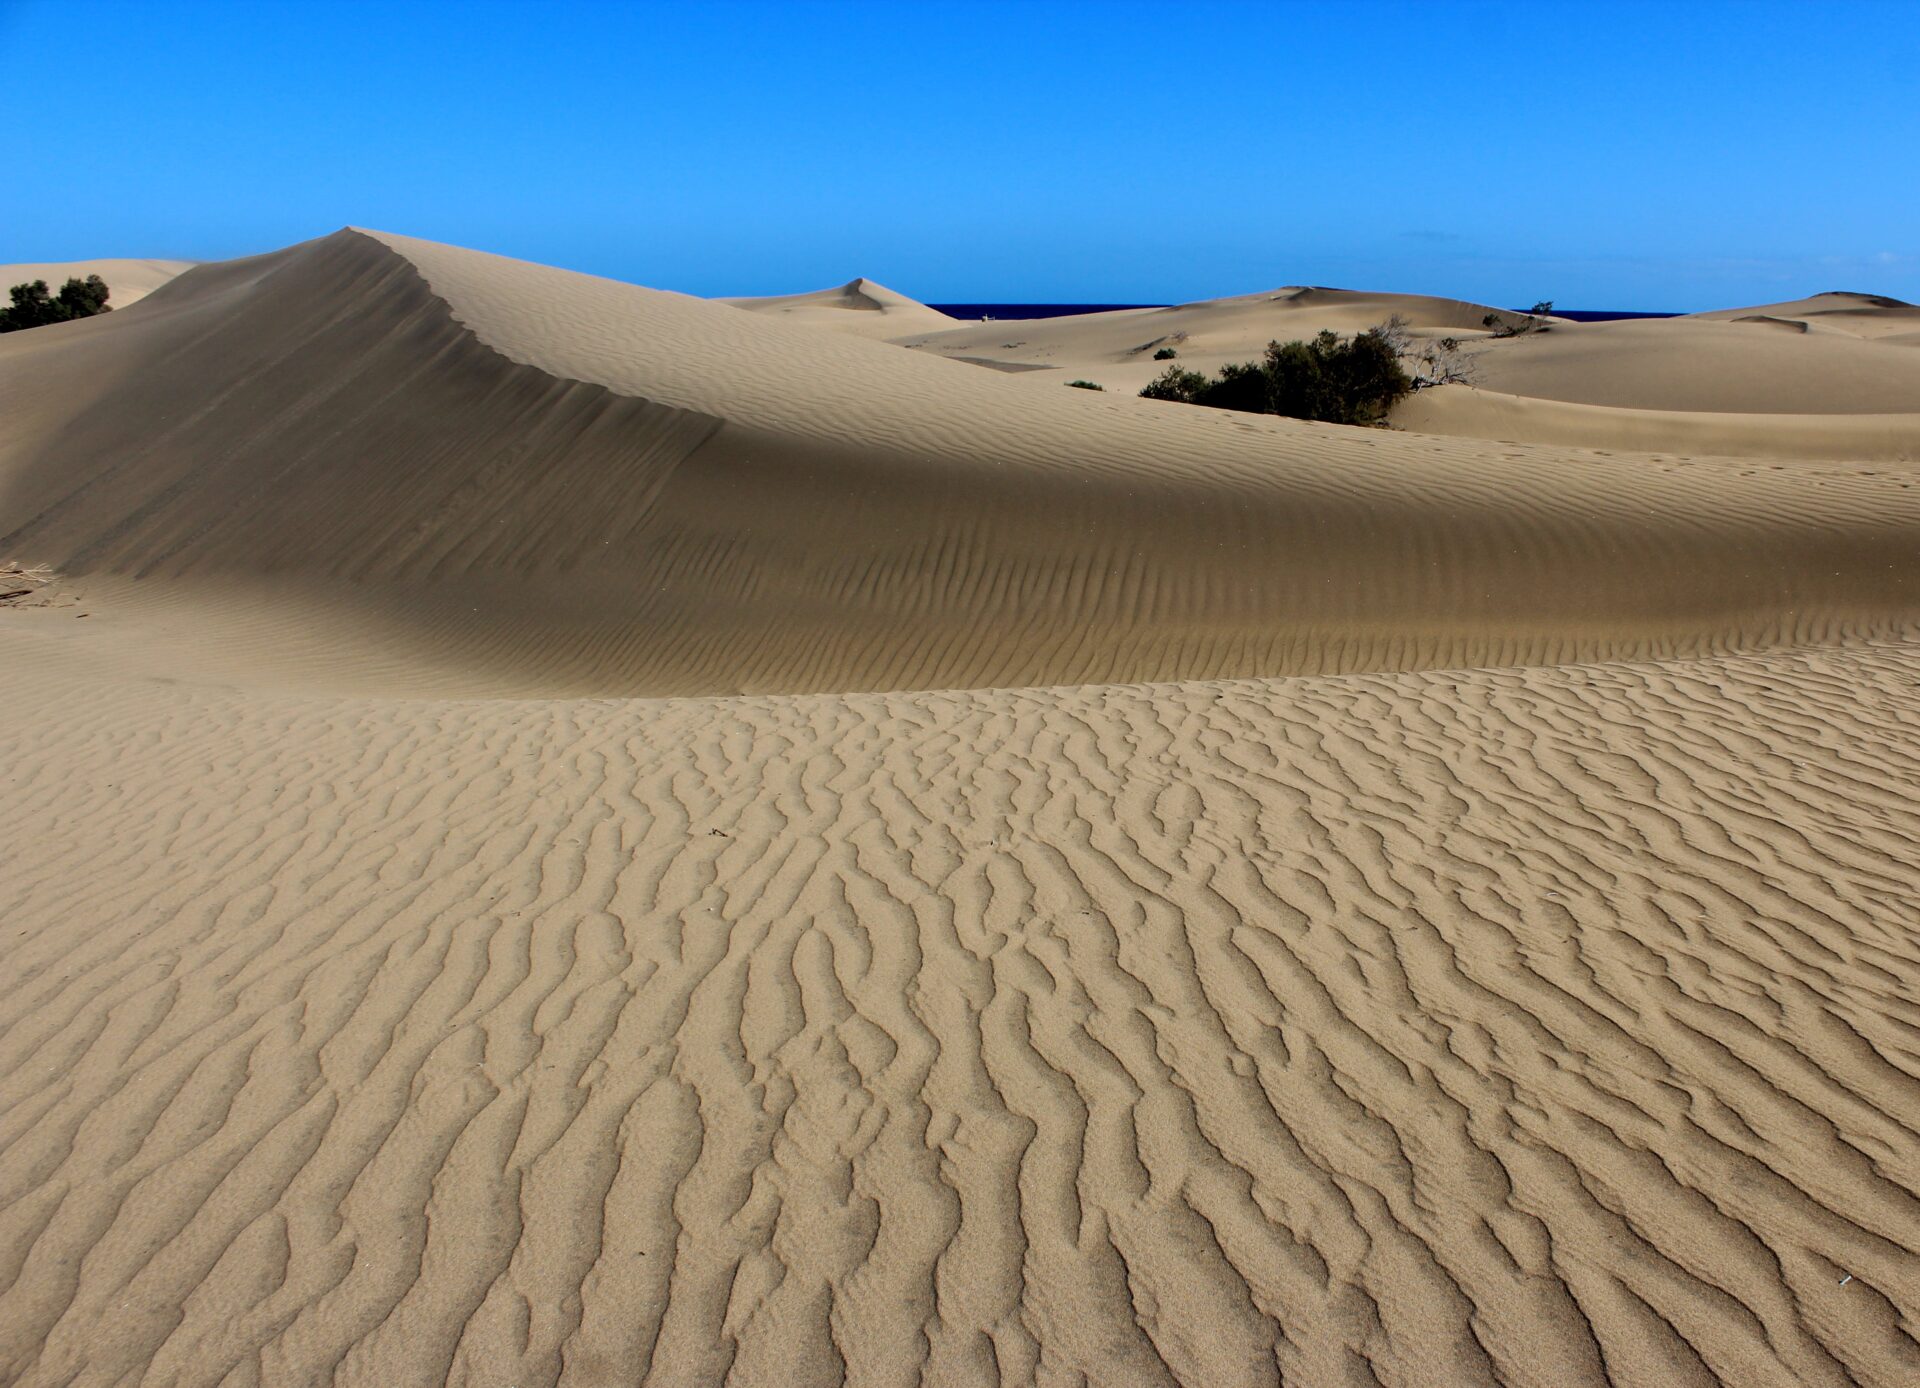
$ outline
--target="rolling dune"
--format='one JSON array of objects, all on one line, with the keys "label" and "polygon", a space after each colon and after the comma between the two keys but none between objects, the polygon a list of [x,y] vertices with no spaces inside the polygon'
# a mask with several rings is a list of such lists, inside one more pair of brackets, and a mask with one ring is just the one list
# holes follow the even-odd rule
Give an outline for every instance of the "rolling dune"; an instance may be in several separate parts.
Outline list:
[{"label": "rolling dune", "polygon": [[1394,426],[1411,432],[1596,449],[1872,462],[1920,462],[1920,355],[1907,349],[1920,341],[1920,308],[1881,296],[1833,293],[1801,301],[1667,319],[1583,323],[1553,318],[1550,332],[1498,339],[1482,324],[1493,308],[1453,300],[1315,288],[1299,288],[1172,307],[976,325],[897,338],[901,344],[963,361],[1025,370],[1028,389],[1052,389],[1073,378],[1092,380],[1108,391],[1134,395],[1169,366],[1154,353],[1171,348],[1180,367],[1205,373],[1260,357],[1268,342],[1308,338],[1324,330],[1349,335],[1398,316],[1415,344],[1454,337],[1474,364],[1471,383],[1417,394],[1395,409]]},{"label": "rolling dune", "polygon": [[193,609],[185,668],[238,651],[257,667],[325,667],[335,687],[382,688],[332,636],[316,662],[305,629],[345,611],[378,642],[415,653],[412,692],[654,695],[1000,686],[1232,677],[1670,655],[1871,633],[1905,621],[1917,599],[1909,560],[1920,526],[1915,478],[1879,467],[1610,456],[1343,429],[1026,386],[1017,378],[693,299],[405,239],[346,231],[281,253],[192,271],[129,312],[0,341],[0,405],[15,422],[0,452],[0,555],[48,565],[102,595],[138,587],[137,605]]},{"label": "rolling dune", "polygon": [[750,298],[723,298],[717,302],[781,319],[886,340],[907,334],[938,331],[956,325],[950,316],[864,278],[857,278],[838,288],[794,295]]},{"label": "rolling dune", "polygon": [[[0,337],[0,643],[0,836],[0,1384],[1170,1384],[1245,1385],[1905,1385],[1920,1379],[1920,481],[1895,464],[1607,452],[1317,426],[1060,389],[810,322],[859,307],[753,312],[379,233],[346,231],[267,256],[191,269],[124,313]],[[1682,329],[1798,341],[1749,323]]]}]

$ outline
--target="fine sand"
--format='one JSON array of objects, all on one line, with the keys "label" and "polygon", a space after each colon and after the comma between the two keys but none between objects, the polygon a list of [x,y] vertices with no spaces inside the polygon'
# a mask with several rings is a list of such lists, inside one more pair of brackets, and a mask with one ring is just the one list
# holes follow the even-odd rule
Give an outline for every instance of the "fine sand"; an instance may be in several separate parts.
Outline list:
[{"label": "fine sand", "polygon": [[[376,232],[345,231],[267,256],[192,269],[125,313],[0,337],[0,842],[0,1384],[474,1384],[1911,1385],[1920,1368],[1920,475],[1895,463],[1524,445],[1223,414],[979,368],[958,339],[912,351],[829,317],[916,313],[872,284],[747,311]],[[1363,327],[1384,298],[1313,293],[1182,308],[1188,343],[1291,321]],[[1706,321],[1672,328],[1701,342],[1826,340],[1909,354],[1894,334]],[[1577,378],[1580,341],[1564,325],[1512,346],[1513,370]],[[1795,418],[1881,419],[1893,366]],[[1476,306],[1421,300],[1417,332],[1457,331]],[[1629,359],[1640,336],[1615,333],[1580,351]],[[1541,394],[1563,410],[1635,408]]]},{"label": "fine sand", "polygon": [[[1258,359],[1269,341],[1308,338],[1323,330],[1350,335],[1398,315],[1418,349],[1435,338],[1452,337],[1473,368],[1471,383],[1418,392],[1395,410],[1394,426],[1414,432],[1600,448],[1795,459],[1920,462],[1920,333],[1920,307],[1877,296],[1835,293],[1789,303],[1667,319],[1579,323],[1554,318],[1549,331],[1496,339],[1483,323],[1491,308],[1444,299],[1297,287],[1274,292],[1158,309],[1119,311],[1040,320],[995,322],[896,336],[903,345],[967,361],[1024,370],[1030,389],[1058,388],[1071,379],[1089,379],[1108,391],[1133,395],[1171,365],[1211,373],[1228,363]],[[1154,356],[1165,349],[1177,353],[1172,363]]]},{"label": "fine sand", "polygon": [[865,278],[857,278],[838,288],[787,296],[723,299],[718,302],[779,319],[887,341],[907,334],[937,332],[957,325],[953,318]]},{"label": "fine sand", "polygon": [[19,263],[0,266],[0,290],[37,280],[45,281],[55,293],[70,277],[83,279],[98,274],[110,287],[109,307],[117,309],[134,303],[193,266],[194,262],[162,259],[98,259],[72,262]]}]

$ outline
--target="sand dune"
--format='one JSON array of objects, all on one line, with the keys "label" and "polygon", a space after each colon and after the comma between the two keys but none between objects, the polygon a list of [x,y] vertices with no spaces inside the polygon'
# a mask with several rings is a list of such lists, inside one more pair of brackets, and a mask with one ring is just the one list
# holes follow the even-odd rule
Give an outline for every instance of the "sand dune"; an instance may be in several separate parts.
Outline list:
[{"label": "sand dune", "polygon": [[1066,375],[1030,378],[1034,384],[1058,385],[1070,377],[1090,378],[1109,390],[1133,394],[1166,369],[1168,362],[1153,359],[1157,350],[1172,349],[1183,367],[1210,372],[1227,363],[1257,358],[1270,340],[1309,338],[1323,330],[1352,335],[1398,314],[1418,336],[1483,336],[1483,318],[1499,310],[1460,301],[1423,296],[1365,293],[1317,287],[1295,286],[1273,291],[1162,308],[1111,311],[1046,319],[998,321],[900,337],[901,344],[954,359],[1056,369]]},{"label": "sand dune", "polygon": [[[18,575],[0,598],[0,842],[0,1384],[599,1384],[1818,1385],[1905,1385],[1920,1379],[1920,589],[1920,477],[1902,466],[1606,452],[1299,424],[1061,389],[846,332],[379,233],[347,231],[261,258],[193,268],[124,313],[0,337],[0,560]],[[1712,322],[1679,330],[1792,343],[1828,336]],[[1262,315],[1374,311],[1315,296]]]},{"label": "sand dune", "polygon": [[1741,309],[1720,310],[1691,315],[1694,319],[1717,320],[1765,317],[1796,321],[1860,337],[1875,338],[1920,333],[1920,306],[1887,296],[1841,291],[1831,291],[1803,299]]},{"label": "sand dune", "polygon": [[787,321],[882,339],[936,331],[953,326],[956,319],[865,278],[857,278],[837,288],[794,295],[752,298],[722,298],[718,302]]},{"label": "sand dune", "polygon": [[0,451],[0,551],[91,581],[102,602],[99,640],[141,640],[155,606],[182,613],[179,659],[325,673],[326,688],[387,688],[397,650],[413,692],[677,694],[1025,685],[1307,673],[1675,654],[1871,633],[1911,611],[1920,497],[1908,477],[1868,466],[1606,457],[1320,426],[1027,386],[1022,379],[704,302],[401,238],[346,232],[281,253],[192,271],[127,313],[0,341],[0,404],[18,424]]},{"label": "sand dune", "polygon": [[1557,401],[1451,385],[1415,394],[1394,410],[1395,427],[1419,433],[1608,450],[1665,451],[1683,455],[1722,455],[1782,462],[1828,459],[1920,465],[1920,412],[1829,415],[1634,409]]},{"label": "sand dune", "polygon": [[69,278],[84,278],[96,274],[106,281],[110,289],[109,306],[117,309],[134,303],[193,266],[194,262],[162,259],[99,259],[67,262],[34,262],[0,265],[0,288],[44,279],[55,292]]},{"label": "sand dune", "polygon": [[1579,403],[1657,410],[1815,414],[1920,412],[1920,354],[1841,332],[1778,331],[1787,320],[1778,314],[1747,314],[1728,320],[1683,319],[1622,321],[1560,325],[1550,332],[1488,342],[1483,346],[1478,384],[1498,392]]},{"label": "sand dune", "polygon": [[1904,349],[1920,342],[1920,308],[1880,296],[1828,294],[1801,301],[1668,319],[1581,323],[1556,318],[1549,332],[1497,339],[1483,324],[1493,308],[1453,300],[1311,288],[1153,309],[987,324],[898,339],[904,345],[966,361],[1032,370],[1022,383],[1032,389],[1055,388],[1074,378],[1091,380],[1112,392],[1135,394],[1170,364],[1154,354],[1170,348],[1179,367],[1206,372],[1259,357],[1269,341],[1307,338],[1323,330],[1350,335],[1398,315],[1416,345],[1441,336],[1457,339],[1474,363],[1473,387],[1412,398],[1394,413],[1395,426],[1415,432],[1592,448],[1830,460],[1911,461],[1920,458],[1920,355]]}]

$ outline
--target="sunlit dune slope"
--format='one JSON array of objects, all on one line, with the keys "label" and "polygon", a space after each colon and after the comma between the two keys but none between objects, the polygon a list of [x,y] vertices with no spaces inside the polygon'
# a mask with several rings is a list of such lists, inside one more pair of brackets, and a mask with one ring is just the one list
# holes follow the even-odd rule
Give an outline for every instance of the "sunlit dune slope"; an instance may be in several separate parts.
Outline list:
[{"label": "sunlit dune slope", "polygon": [[[1920,472],[1890,465],[1619,454],[1317,426],[1069,390],[806,323],[380,234],[347,231],[261,258],[193,269],[122,313],[0,337],[0,972],[0,1384],[30,1388],[263,1385],[1364,1388],[1907,1388],[1920,1379],[1920,624]],[[1777,326],[1692,324],[1783,341]]]},{"label": "sunlit dune slope", "polygon": [[1006,375],[691,299],[400,237],[348,231],[267,256],[192,270],[129,311],[0,340],[0,556],[49,566],[126,609],[173,612],[170,643],[201,669],[240,659],[378,685],[396,650],[419,687],[528,692],[663,693],[1016,685],[1422,667],[1668,653],[1838,636],[1905,619],[1917,599],[1907,562],[1920,531],[1915,479],[1879,468],[1594,455],[1335,428],[1023,385]]},{"label": "sunlit dune slope", "polygon": [[605,1385],[1094,1384],[1247,1388],[1905,1388],[1920,1377],[1920,1043],[1914,649],[1872,648],[1660,663],[1087,689],[669,701],[465,701],[288,696],[86,677],[0,623],[6,984],[0,1003],[0,1381],[32,1388],[252,1383]]},{"label": "sunlit dune slope", "polygon": [[1731,319],[1632,320],[1558,325],[1552,331],[1484,343],[1478,383],[1491,391],[1546,399],[1638,409],[1786,414],[1920,413],[1920,353],[1839,331],[1802,331],[1804,323],[1767,314],[1744,314]]},{"label": "sunlit dune slope", "polygon": [[1847,291],[1830,291],[1797,300],[1752,307],[1703,312],[1690,317],[1706,320],[1742,320],[1769,319],[1813,329],[1827,329],[1867,338],[1910,337],[1920,333],[1920,306],[1889,296]]},{"label": "sunlit dune slope", "polygon": [[956,319],[863,277],[836,288],[787,296],[721,299],[716,302],[792,322],[882,339],[896,338],[907,334],[933,332],[954,326]]}]

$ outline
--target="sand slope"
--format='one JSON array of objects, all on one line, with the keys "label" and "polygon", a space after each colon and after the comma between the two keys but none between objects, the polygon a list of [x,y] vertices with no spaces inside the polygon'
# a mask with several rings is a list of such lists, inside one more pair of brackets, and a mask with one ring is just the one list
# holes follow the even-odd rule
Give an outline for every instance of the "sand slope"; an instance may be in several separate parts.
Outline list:
[{"label": "sand slope", "polygon": [[1920,1131],[1914,703],[1920,659],[1906,649],[1541,670],[1030,692],[630,704],[296,699],[58,677],[46,653],[1,665],[9,788],[0,821],[15,856],[0,883],[11,985],[0,998],[0,1378],[17,1383],[895,1383],[1904,1385],[1920,1374]]},{"label": "sand slope", "polygon": [[109,307],[116,309],[128,306],[192,267],[195,262],[163,259],[99,259],[71,262],[23,263],[0,265],[0,288],[42,279],[56,292],[67,279],[99,275],[109,286]]},{"label": "sand slope", "polygon": [[0,341],[0,405],[16,423],[0,447],[0,551],[190,615],[177,650],[190,669],[243,648],[252,664],[321,669],[332,687],[389,688],[396,651],[415,691],[668,694],[982,686],[1258,675],[1682,653],[1875,631],[1911,612],[1920,498],[1909,477],[1874,467],[1598,456],[1342,429],[1024,385],[1018,378],[695,300],[400,238],[345,232],[282,253],[191,271],[131,311]]},{"label": "sand slope", "polygon": [[1357,292],[1323,287],[1293,286],[1273,291],[1153,309],[1119,310],[1046,319],[989,322],[900,338],[901,344],[959,360],[1058,370],[1061,376],[1032,375],[1030,384],[1058,385],[1074,377],[1094,380],[1108,390],[1134,395],[1170,364],[1153,358],[1157,351],[1171,348],[1184,368],[1213,373],[1226,363],[1257,359],[1269,341],[1310,338],[1323,330],[1350,335],[1398,315],[1417,336],[1483,336],[1483,319],[1497,309],[1436,297]]},{"label": "sand slope", "polygon": [[863,277],[836,288],[788,296],[719,299],[722,303],[784,321],[882,339],[938,331],[956,323],[951,317]]},{"label": "sand slope", "polygon": [[1920,355],[1904,349],[1920,342],[1920,308],[1878,296],[1827,293],[1808,300],[1671,319],[1584,323],[1553,319],[1549,332],[1499,339],[1482,326],[1490,308],[1446,299],[1313,288],[1292,289],[1173,307],[978,325],[899,339],[905,345],[964,361],[1032,372],[1021,382],[1032,389],[1056,388],[1073,378],[1092,380],[1108,391],[1133,395],[1171,364],[1154,355],[1172,349],[1181,368],[1210,373],[1231,362],[1257,360],[1269,341],[1308,338],[1323,330],[1349,335],[1398,316],[1416,349],[1434,338],[1454,337],[1474,364],[1473,387],[1412,397],[1393,414],[1396,427],[1415,432],[1578,447],[1779,458],[1911,461],[1920,458]]},{"label": "sand slope", "polygon": [[1558,325],[1549,332],[1489,342],[1481,347],[1479,384],[1492,391],[1555,400],[1638,409],[1789,414],[1920,413],[1920,353],[1846,333],[1797,331],[1787,319],[1756,313],[1731,319],[1632,320]]},{"label": "sand slope", "polygon": [[1736,321],[1768,319],[1804,325],[1809,330],[1829,330],[1867,338],[1903,337],[1911,339],[1920,332],[1920,306],[1887,296],[1845,291],[1829,291],[1803,299],[1752,307],[1713,311],[1692,315],[1695,319]]},{"label": "sand slope", "polygon": [[1920,477],[1896,466],[1607,454],[1309,426],[1060,390],[819,327],[375,233],[345,232],[254,260],[195,268],[125,313],[0,338],[0,564],[53,575],[0,605],[0,1368],[5,1385],[1127,1385],[1899,1387],[1920,1377],[1920,593]]}]

